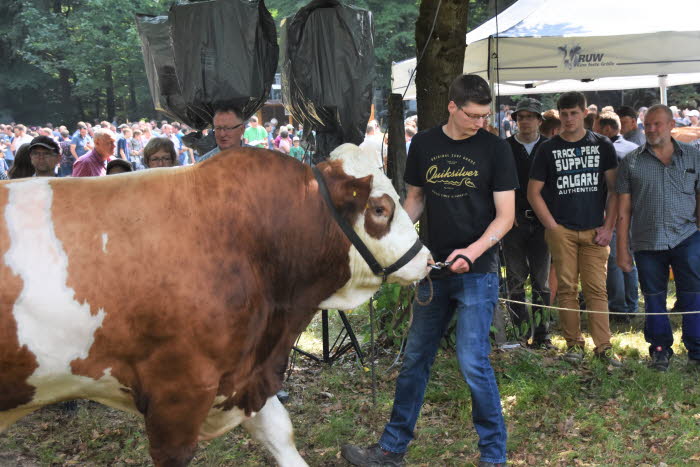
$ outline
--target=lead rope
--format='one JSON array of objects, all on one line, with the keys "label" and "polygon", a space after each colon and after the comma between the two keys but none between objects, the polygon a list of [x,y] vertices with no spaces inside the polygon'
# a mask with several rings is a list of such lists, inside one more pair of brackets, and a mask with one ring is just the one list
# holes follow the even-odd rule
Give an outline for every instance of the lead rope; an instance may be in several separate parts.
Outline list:
[{"label": "lead rope", "polygon": [[374,315],[373,296],[369,299],[370,323],[370,337],[371,353],[370,359],[372,395],[372,405],[376,407],[376,385],[375,362],[375,351],[374,328]]},{"label": "lead rope", "polygon": [[[434,292],[433,287],[432,281],[429,275],[420,282],[418,284],[415,288],[415,300],[419,305],[424,306],[428,305],[432,301]],[[428,299],[424,302],[420,301],[418,287],[422,281],[427,281],[429,286],[429,294]]]}]

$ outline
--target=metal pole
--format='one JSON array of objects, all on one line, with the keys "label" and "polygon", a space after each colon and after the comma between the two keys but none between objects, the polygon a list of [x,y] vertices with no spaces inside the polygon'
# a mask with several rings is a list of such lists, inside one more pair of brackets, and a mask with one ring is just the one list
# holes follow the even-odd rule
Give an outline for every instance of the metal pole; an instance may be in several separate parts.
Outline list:
[{"label": "metal pole", "polygon": [[322,310],[322,333],[323,355],[323,363],[330,363],[329,325],[328,310]]},{"label": "metal pole", "polygon": [[370,297],[369,303],[370,319],[370,326],[371,334],[370,338],[371,342],[370,358],[372,393],[372,402],[373,406],[376,406],[376,385],[375,362],[375,352],[374,329],[374,314],[373,297]]},{"label": "metal pole", "polygon": [[666,105],[668,105],[667,88],[668,87],[667,82],[667,75],[659,75],[658,78],[659,79],[660,97],[661,104]]}]

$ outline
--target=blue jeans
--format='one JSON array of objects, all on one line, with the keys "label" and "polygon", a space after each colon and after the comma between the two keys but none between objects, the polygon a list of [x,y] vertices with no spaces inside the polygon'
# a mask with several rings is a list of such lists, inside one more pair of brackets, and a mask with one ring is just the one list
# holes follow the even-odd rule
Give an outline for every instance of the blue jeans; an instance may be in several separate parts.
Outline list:
[{"label": "blue jeans", "polygon": [[624,272],[616,265],[616,232],[613,232],[613,236],[610,245],[610,255],[608,261],[608,272],[606,282],[608,297],[609,310],[612,312],[635,313],[638,311],[638,275],[637,268],[633,266],[632,272]]},{"label": "blue jeans", "polygon": [[[635,255],[641,288],[644,295],[647,312],[667,313],[666,302],[669,275],[669,265],[673,268],[676,287],[677,305],[678,311],[700,311],[700,230],[672,249],[655,251],[637,251]],[[650,353],[660,346],[663,351],[672,353],[673,336],[669,318],[665,315],[646,316],[645,331],[645,339],[650,345]],[[700,360],[700,314],[683,315],[682,324],[682,339],[688,352],[689,358]]]},{"label": "blue jeans", "polygon": [[[432,366],[442,337],[456,311],[457,319],[456,352],[461,371],[470,389],[472,398],[472,418],[478,435],[481,460],[496,463],[505,463],[507,434],[501,408],[499,392],[489,358],[490,348],[489,332],[498,298],[498,278],[496,273],[479,274],[471,273],[450,276],[440,279],[433,280],[433,297],[430,303],[424,306],[414,303],[413,321],[410,329],[402,368],[397,380],[395,396],[391,417],[379,441],[380,446],[387,451],[404,453],[414,436],[413,432],[423,401]],[[424,281],[419,285],[418,296],[422,302],[429,298],[429,285]]]}]

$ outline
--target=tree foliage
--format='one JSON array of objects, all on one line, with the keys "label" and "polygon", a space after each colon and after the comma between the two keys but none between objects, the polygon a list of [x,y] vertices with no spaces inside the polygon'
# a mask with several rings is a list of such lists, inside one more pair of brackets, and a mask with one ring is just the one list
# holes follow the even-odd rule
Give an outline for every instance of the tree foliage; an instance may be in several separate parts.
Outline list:
[{"label": "tree foliage", "polygon": [[153,114],[134,18],[135,13],[157,14],[167,12],[167,1],[156,0],[5,0],[0,12],[4,22],[0,39],[0,58],[6,65],[2,71],[2,87],[0,93],[5,109],[0,109],[0,115],[14,120],[37,123],[53,120],[71,123],[79,119],[96,118],[121,119]]}]

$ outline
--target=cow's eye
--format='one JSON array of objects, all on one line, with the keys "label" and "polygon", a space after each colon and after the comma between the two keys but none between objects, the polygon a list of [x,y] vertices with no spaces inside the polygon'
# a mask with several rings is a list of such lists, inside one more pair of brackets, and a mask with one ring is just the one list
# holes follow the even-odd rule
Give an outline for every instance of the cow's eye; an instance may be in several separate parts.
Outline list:
[{"label": "cow's eye", "polygon": [[375,214],[378,215],[382,215],[384,212],[384,208],[380,206],[381,207],[375,207]]}]

